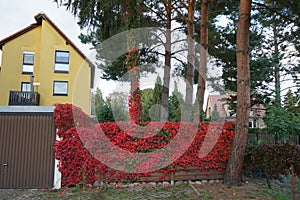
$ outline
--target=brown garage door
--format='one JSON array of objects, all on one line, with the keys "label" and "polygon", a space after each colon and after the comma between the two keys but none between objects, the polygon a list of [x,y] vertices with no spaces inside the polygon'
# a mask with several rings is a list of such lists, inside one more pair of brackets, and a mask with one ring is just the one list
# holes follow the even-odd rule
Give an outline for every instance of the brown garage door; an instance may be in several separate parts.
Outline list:
[{"label": "brown garage door", "polygon": [[52,150],[53,143],[55,139],[55,134],[54,121],[52,113],[0,113],[0,188],[53,188],[54,170],[54,154]]}]

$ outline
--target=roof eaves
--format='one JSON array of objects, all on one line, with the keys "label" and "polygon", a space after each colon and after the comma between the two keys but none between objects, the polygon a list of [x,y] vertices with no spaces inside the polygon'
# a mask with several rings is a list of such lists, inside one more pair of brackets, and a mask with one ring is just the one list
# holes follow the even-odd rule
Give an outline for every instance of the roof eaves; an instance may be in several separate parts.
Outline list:
[{"label": "roof eaves", "polygon": [[67,37],[58,27],[47,15],[42,12],[38,14],[34,16],[34,17],[38,23],[41,23],[42,18],[43,19],[49,22],[54,29],[65,39],[67,43],[71,45],[83,58],[88,62],[90,67],[95,67],[94,63],[88,59],[82,51]]},{"label": "roof eaves", "polygon": [[95,66],[93,62],[85,56],[83,52],[63,33],[56,25],[47,15],[42,12],[34,16],[36,23],[34,23],[9,36],[5,38],[0,41],[0,49],[2,50],[3,45],[8,42],[18,37],[35,28],[41,25],[43,19],[49,22],[54,29],[66,40],[66,42],[72,46],[87,62],[88,63],[90,68],[91,68],[91,87],[93,87],[94,77],[95,71],[94,73],[95,67]]},{"label": "roof eaves", "polygon": [[2,50],[3,45],[8,42],[20,36],[33,29],[40,25],[39,23],[36,23],[32,24],[28,26],[13,34],[5,38],[0,41],[0,49]]}]

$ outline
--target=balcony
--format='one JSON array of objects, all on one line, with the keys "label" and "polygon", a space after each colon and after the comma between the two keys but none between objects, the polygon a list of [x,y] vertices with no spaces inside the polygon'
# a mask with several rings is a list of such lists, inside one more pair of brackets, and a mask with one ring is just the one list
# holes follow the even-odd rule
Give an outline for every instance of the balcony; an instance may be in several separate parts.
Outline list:
[{"label": "balcony", "polygon": [[39,101],[40,97],[39,93],[35,92],[28,92],[14,91],[10,91],[9,100],[9,105],[24,105],[33,106],[37,106],[39,105]]}]

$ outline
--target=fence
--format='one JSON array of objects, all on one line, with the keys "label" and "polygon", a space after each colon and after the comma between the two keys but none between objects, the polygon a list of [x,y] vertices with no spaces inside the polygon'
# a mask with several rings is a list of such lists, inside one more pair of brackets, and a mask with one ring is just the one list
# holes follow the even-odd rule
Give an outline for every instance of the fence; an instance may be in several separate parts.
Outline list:
[{"label": "fence", "polygon": [[[134,179],[132,180],[128,180],[128,182],[132,182],[136,181],[143,182],[148,182],[169,181],[181,181],[192,180],[190,181],[199,180],[220,180],[224,179],[225,169],[221,170],[222,171],[213,170],[205,171],[201,170],[200,171],[198,167],[194,167],[190,166],[185,169],[183,168],[177,167],[174,172],[172,172],[166,175],[164,173],[160,172],[153,173],[152,172],[150,176],[138,176]],[[108,174],[103,174],[100,176],[96,178],[101,181],[106,182],[110,182],[114,180],[114,177],[117,181],[117,177],[112,176]]]},{"label": "fence", "polygon": [[286,138],[277,138],[275,134],[261,133],[249,133],[248,138],[248,144],[253,145],[255,145],[263,143],[270,143],[275,144],[276,142],[279,143],[284,143],[289,142],[297,144],[300,144],[300,135],[290,136]]}]

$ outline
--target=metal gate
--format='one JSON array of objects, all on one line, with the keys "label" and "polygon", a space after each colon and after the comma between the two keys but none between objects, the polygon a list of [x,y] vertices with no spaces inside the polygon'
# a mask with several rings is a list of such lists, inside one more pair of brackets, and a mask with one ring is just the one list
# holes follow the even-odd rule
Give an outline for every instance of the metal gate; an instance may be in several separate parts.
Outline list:
[{"label": "metal gate", "polygon": [[54,155],[52,148],[55,138],[55,131],[52,107],[27,107],[12,106],[8,107],[1,107],[0,110],[0,188],[52,188],[54,179]]}]

